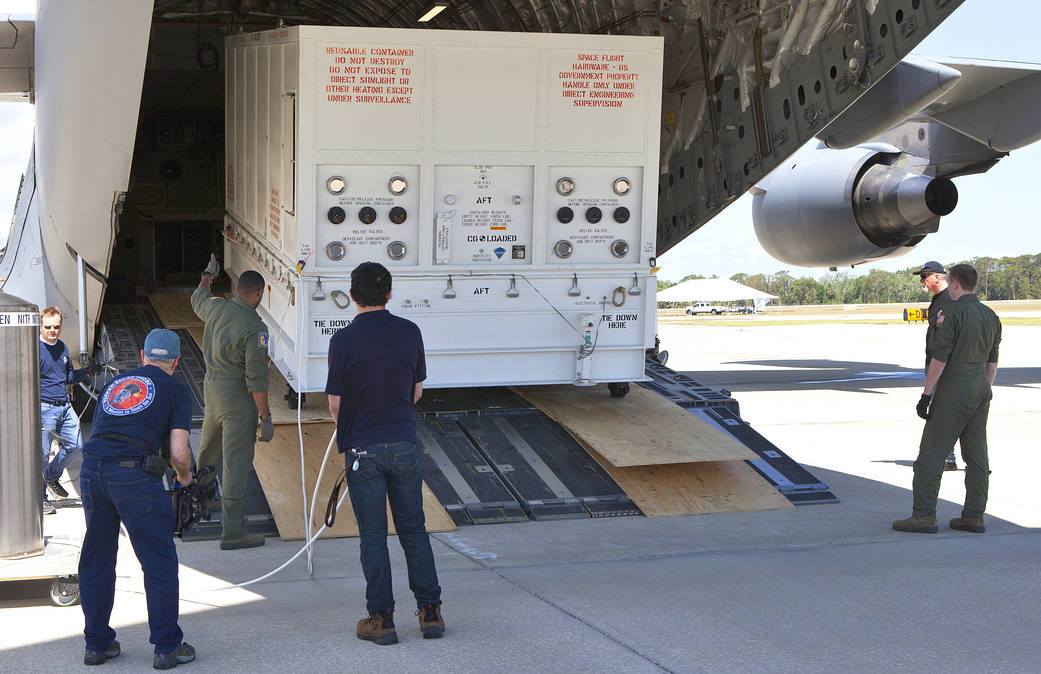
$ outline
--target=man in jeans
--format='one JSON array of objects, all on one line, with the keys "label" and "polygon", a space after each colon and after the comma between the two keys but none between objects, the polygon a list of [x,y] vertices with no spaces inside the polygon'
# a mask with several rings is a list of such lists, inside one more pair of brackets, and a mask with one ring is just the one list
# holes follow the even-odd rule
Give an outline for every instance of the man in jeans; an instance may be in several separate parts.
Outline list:
[{"label": "man in jeans", "polygon": [[[420,398],[426,373],[424,349],[420,330],[414,323],[389,313],[385,307],[391,296],[391,274],[380,264],[366,261],[352,271],[350,292],[358,314],[351,324],[339,330],[330,340],[327,387],[330,412],[337,422],[338,451],[345,453],[351,502],[359,526],[361,563],[366,580],[367,618],[358,621],[357,637],[383,645],[398,643],[393,617],[394,603],[387,539],[388,528],[386,509],[388,498],[398,538],[406,557],[409,586],[416,598],[421,631],[424,638],[441,638],[445,628],[440,612],[441,593],[424,517],[420,457],[415,427],[414,403]],[[350,471],[357,455],[358,469]]]},{"label": "man in jeans", "polygon": [[145,338],[141,367],[120,374],[104,388],[97,401],[91,439],[85,444],[80,483],[86,526],[79,562],[80,597],[85,621],[85,665],[100,665],[122,653],[115,631],[110,625],[115,593],[117,550],[121,522],[125,527],[143,572],[151,643],[154,647],[153,664],[154,669],[169,669],[195,660],[195,649],[183,641],[183,633],[178,624],[179,594],[178,561],[173,536],[175,513],[157,469],[151,466],[151,459],[156,458],[165,439],[170,445],[170,462],[182,487],[190,486],[192,457],[188,442],[191,419],[191,397],[187,387],[173,377],[180,355],[179,336],[170,330],[154,329]]},{"label": "man in jeans", "polygon": [[[89,366],[83,369],[74,369],[67,346],[59,338],[62,327],[62,314],[57,306],[49,306],[40,312],[40,338],[39,351],[42,436],[41,440],[43,475],[45,486],[43,508],[45,515],[57,512],[47,498],[48,487],[58,498],[65,499],[69,494],[59,482],[67,463],[81,450],[82,444],[79,419],[71,404],[67,387],[83,381],[100,370],[98,366]],[[58,440],[58,450],[52,461],[49,454],[54,439]]]}]

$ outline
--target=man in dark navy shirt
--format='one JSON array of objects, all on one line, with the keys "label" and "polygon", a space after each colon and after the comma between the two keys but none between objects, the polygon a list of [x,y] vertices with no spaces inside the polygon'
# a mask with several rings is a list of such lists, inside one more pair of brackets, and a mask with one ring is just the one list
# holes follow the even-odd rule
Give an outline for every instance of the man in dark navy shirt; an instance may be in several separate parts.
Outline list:
[{"label": "man in dark navy shirt", "polygon": [[145,456],[158,454],[165,439],[170,443],[170,461],[182,486],[188,486],[193,479],[191,471],[192,456],[188,441],[191,418],[191,396],[187,388],[171,376],[177,366],[180,353],[179,337],[173,331],[156,329],[148,334],[141,354],[143,366],[121,374],[110,382],[99,396],[93,421],[92,436],[84,446],[80,485],[87,528],[82,545],[79,567],[80,596],[85,620],[85,665],[96,665],[120,654],[120,647],[109,621],[114,601],[116,556],[121,521],[143,569],[151,642],[154,646],[153,668],[168,669],[194,660],[196,650],[182,640],[183,634],[177,622],[179,593],[177,552],[173,540],[175,513],[160,476],[146,471]]},{"label": "man in dark navy shirt", "polygon": [[[42,310],[40,316],[41,336],[39,350],[42,435],[41,440],[44,487],[44,512],[49,515],[55,512],[54,506],[47,500],[47,487],[60,499],[70,496],[60,482],[65,467],[82,447],[79,419],[70,402],[67,387],[83,381],[95,368],[74,369],[67,346],[59,339],[62,325],[62,315],[59,307],[51,306]],[[49,458],[54,439],[58,440],[58,450],[53,459]]]},{"label": "man in dark navy shirt", "polygon": [[[359,526],[361,563],[366,581],[366,595],[369,617],[358,622],[357,637],[383,645],[398,643],[393,617],[394,603],[387,540],[388,528],[386,508],[388,497],[395,528],[407,561],[409,584],[417,602],[420,627],[424,638],[440,638],[445,630],[440,610],[441,592],[424,519],[420,457],[416,433],[414,404],[422,396],[422,383],[426,376],[425,355],[420,330],[414,323],[389,313],[385,308],[391,292],[391,274],[379,263],[364,262],[352,271],[350,292],[358,313],[352,323],[336,332],[330,340],[327,387],[330,412],[336,420],[338,449],[346,454],[351,502]],[[355,453],[359,453],[357,470],[351,471]]]}]

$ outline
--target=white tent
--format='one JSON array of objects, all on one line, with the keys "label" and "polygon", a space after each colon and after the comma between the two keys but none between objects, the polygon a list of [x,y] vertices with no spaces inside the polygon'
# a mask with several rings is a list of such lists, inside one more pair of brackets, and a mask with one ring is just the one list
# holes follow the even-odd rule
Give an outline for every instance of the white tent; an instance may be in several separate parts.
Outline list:
[{"label": "white tent", "polygon": [[727,302],[743,300],[753,300],[757,311],[761,310],[771,300],[776,300],[777,296],[769,294],[727,279],[691,279],[657,293],[657,300],[667,302],[696,302],[700,301],[717,302]]}]

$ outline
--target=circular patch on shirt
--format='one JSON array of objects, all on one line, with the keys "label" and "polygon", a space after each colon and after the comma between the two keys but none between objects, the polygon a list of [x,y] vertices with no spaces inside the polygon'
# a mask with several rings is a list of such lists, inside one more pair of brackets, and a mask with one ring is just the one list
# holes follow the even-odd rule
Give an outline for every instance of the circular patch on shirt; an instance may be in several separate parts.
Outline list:
[{"label": "circular patch on shirt", "polygon": [[155,393],[155,386],[148,377],[128,376],[116,380],[107,390],[102,401],[103,410],[109,415],[122,416],[133,414],[146,409],[154,399]]}]

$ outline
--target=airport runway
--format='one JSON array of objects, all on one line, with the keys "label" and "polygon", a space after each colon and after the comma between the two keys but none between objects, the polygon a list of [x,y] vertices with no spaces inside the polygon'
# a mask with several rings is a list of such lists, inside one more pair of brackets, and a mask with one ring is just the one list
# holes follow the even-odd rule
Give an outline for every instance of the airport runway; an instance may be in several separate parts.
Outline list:
[{"label": "airport runway", "polygon": [[[909,515],[911,468],[923,423],[913,413],[921,386],[922,325],[838,325],[729,327],[668,325],[660,331],[672,367],[714,386],[730,388],[752,426],[831,485],[842,503],[784,511],[651,519],[640,517],[473,526],[433,537],[444,593],[447,634],[440,642],[420,639],[397,541],[390,541],[398,592],[398,645],[383,648],[356,640],[352,631],[365,606],[356,540],[322,541],[311,580],[301,561],[274,579],[247,589],[218,592],[212,588],[260,575],[292,554],[297,545],[272,541],[260,549],[221,553],[215,542],[181,545],[182,627],[200,655],[189,671],[253,672],[257,671],[650,672],[929,672],[1035,672],[1041,659],[1041,529],[1041,492],[1036,486],[1041,377],[1035,345],[1041,342],[1041,327],[1006,327],[990,427],[993,473],[987,534],[977,535],[942,529],[936,536],[892,532],[890,520]],[[77,667],[82,655],[80,610],[53,608],[28,584],[0,584],[0,671],[42,672]],[[106,672],[143,671],[151,661],[138,567],[130,554],[121,565],[114,622],[125,654],[106,664]],[[945,475],[939,516],[957,516],[962,492],[960,472]]]}]

